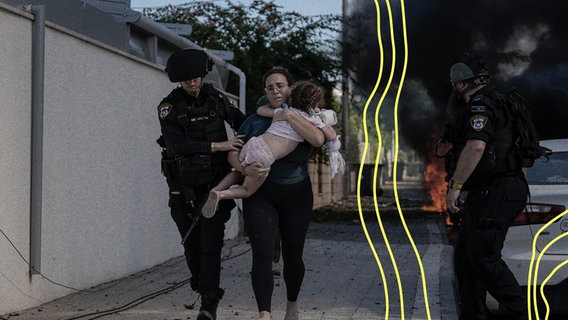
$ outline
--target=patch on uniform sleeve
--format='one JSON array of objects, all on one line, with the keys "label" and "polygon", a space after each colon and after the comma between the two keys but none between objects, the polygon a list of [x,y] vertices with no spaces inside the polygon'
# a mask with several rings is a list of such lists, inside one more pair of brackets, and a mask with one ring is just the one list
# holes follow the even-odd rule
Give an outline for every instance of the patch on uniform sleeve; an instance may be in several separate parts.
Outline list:
[{"label": "patch on uniform sleeve", "polygon": [[487,116],[483,115],[475,115],[470,118],[470,127],[476,131],[480,131],[484,128],[487,123]]},{"label": "patch on uniform sleeve", "polygon": [[169,114],[173,108],[173,105],[169,103],[164,102],[158,106],[159,119],[164,120]]},{"label": "patch on uniform sleeve", "polygon": [[471,108],[471,112],[476,113],[483,113],[487,111],[487,109],[485,105],[472,105]]}]

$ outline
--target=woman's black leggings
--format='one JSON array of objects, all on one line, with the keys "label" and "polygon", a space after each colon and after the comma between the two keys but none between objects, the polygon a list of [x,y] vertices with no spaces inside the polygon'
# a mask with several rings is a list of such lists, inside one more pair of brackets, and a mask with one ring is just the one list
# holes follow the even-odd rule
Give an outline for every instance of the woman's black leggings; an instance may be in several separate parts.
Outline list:
[{"label": "woman's black leggings", "polygon": [[245,230],[249,237],[253,254],[253,260],[251,276],[252,284],[259,311],[271,311],[271,301],[274,285],[272,270],[272,260],[276,233],[280,230],[283,265],[283,275],[286,286],[288,301],[296,301],[303,281],[305,270],[303,259],[303,250],[308,227],[313,213],[313,193],[310,179],[307,178],[297,184],[283,185],[266,181],[258,191],[247,199],[243,199]]}]

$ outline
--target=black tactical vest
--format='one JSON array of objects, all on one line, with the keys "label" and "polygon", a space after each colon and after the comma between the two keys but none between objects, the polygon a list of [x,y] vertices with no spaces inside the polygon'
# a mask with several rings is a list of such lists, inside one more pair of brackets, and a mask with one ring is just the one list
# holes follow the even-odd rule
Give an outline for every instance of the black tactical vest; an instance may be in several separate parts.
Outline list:
[{"label": "black tactical vest", "polygon": [[[177,122],[184,128],[185,134],[188,138],[198,141],[217,142],[227,141],[227,136],[225,124],[225,119],[227,115],[227,103],[223,95],[218,92],[211,84],[204,84],[200,90],[207,95],[204,105],[197,107],[192,107],[188,106],[181,91],[176,92],[174,98],[174,108],[177,112]],[[213,160],[214,166],[227,163],[227,152],[218,152],[213,154]]]}]

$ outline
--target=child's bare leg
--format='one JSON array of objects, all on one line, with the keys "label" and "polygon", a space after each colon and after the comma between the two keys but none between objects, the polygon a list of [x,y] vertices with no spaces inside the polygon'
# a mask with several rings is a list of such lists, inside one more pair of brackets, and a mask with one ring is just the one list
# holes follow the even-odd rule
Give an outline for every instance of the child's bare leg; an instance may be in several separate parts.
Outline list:
[{"label": "child's bare leg", "polygon": [[266,179],[266,177],[260,178],[245,177],[244,181],[242,186],[221,190],[216,190],[216,188],[210,191],[207,201],[203,207],[202,211],[202,215],[207,218],[212,217],[216,212],[218,203],[220,200],[231,199],[247,198],[259,189],[259,188]]},{"label": "child's bare leg", "polygon": [[233,171],[228,174],[220,181],[218,185],[211,189],[214,190],[222,190],[229,189],[231,186],[240,182],[244,179],[240,172],[236,171]]},{"label": "child's bare leg", "polygon": [[254,178],[249,176],[245,176],[243,184],[240,186],[220,191],[216,191],[220,200],[228,199],[232,199],[247,198],[256,192],[264,182],[266,179],[266,175],[262,178]]},{"label": "child's bare leg", "polygon": [[233,171],[225,176],[220,183],[211,190],[206,201],[201,210],[202,214],[206,218],[210,218],[214,216],[217,210],[219,200],[221,200],[218,193],[222,190],[225,190],[242,180],[242,175],[237,171]]}]

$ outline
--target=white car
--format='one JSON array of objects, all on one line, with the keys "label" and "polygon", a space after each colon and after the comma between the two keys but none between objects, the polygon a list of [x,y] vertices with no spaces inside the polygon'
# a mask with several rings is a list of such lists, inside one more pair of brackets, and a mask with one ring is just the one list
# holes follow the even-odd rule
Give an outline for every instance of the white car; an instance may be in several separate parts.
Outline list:
[{"label": "white car", "polygon": [[[556,267],[568,260],[568,237],[558,238],[568,231],[568,213],[563,214],[568,207],[568,139],[557,139],[540,141],[541,146],[550,148],[553,152],[549,159],[541,158],[536,161],[533,167],[527,169],[526,176],[530,191],[529,202],[524,212],[518,216],[513,226],[509,228],[502,252],[502,257],[509,267],[524,290],[527,291],[529,269],[532,261],[532,272],[534,276],[537,265],[537,259],[541,256],[538,264],[537,293],[539,300],[538,309],[541,316],[545,316],[546,308],[540,299],[540,285],[553,271]],[[558,269],[550,279],[545,283],[544,292],[552,314],[568,314],[568,263]],[[489,310],[499,310],[497,302],[489,297],[488,304]],[[541,231],[537,239],[533,257],[533,241],[539,230]],[[551,220],[555,221],[545,229],[541,229],[545,224]],[[545,247],[556,239],[558,240],[544,251]],[[531,302],[532,298],[532,286],[531,288]]]}]

